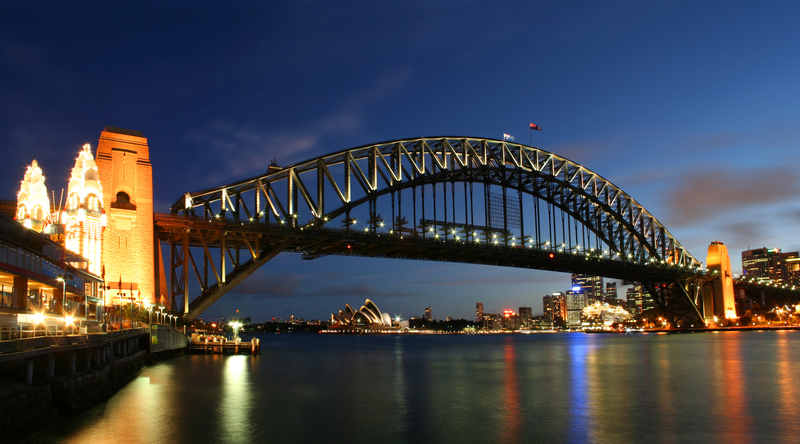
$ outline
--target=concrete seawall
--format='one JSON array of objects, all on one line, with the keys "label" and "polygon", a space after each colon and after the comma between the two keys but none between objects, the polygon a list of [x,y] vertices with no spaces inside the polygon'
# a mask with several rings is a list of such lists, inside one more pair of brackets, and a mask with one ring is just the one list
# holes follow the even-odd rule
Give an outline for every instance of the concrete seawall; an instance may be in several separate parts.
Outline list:
[{"label": "concrete seawall", "polygon": [[[60,418],[82,412],[108,399],[135,377],[146,363],[166,359],[184,353],[189,339],[180,332],[164,326],[151,330],[146,329],[90,335],[79,340],[65,337],[29,338],[25,344],[11,344],[5,340],[0,354],[0,442],[12,441]],[[154,347],[151,332],[155,334],[158,347]]]}]

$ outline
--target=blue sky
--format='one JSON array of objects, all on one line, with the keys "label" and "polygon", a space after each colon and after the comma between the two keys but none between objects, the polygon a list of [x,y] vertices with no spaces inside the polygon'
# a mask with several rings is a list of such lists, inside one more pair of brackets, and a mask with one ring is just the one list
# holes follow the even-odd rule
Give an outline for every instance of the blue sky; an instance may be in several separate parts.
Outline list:
[{"label": "blue sky", "polygon": [[[64,187],[75,155],[83,143],[95,144],[105,125],[144,131],[151,148],[157,211],[164,211],[185,192],[204,189],[263,173],[273,156],[286,165],[355,146],[417,136],[454,135],[497,138],[508,132],[527,144],[527,123],[540,124],[533,145],[576,161],[606,177],[646,207],[697,257],[704,258],[708,243],[718,239],[730,247],[734,270],[741,270],[740,252],[750,246],[799,250],[800,200],[797,196],[800,129],[800,7],[794,2],[504,2],[400,2],[390,5],[367,2],[238,2],[224,5],[207,2],[51,2],[46,8],[19,1],[5,3],[0,23],[0,139],[4,160],[0,166],[0,197],[14,199],[26,167],[35,157],[43,168],[49,189]],[[568,275],[494,267],[338,257],[303,262],[298,255],[282,254],[204,314],[204,318],[229,317],[236,311],[257,320],[279,315],[323,319],[346,304],[359,305],[369,296],[384,310],[410,318],[432,305],[435,317],[473,318],[475,301],[484,301],[488,312],[528,305],[541,312],[541,296],[568,288]]]}]

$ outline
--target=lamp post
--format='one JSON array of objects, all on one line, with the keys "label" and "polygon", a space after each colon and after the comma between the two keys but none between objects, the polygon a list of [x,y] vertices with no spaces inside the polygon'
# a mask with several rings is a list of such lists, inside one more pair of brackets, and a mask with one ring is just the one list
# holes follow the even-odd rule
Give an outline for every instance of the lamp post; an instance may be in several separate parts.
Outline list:
[{"label": "lamp post", "polygon": [[234,329],[234,340],[239,337],[238,336],[239,329],[243,324],[239,322],[232,322],[228,325],[231,325]]},{"label": "lamp post", "polygon": [[149,303],[145,303],[145,308],[147,309],[148,313],[149,324],[152,324],[152,310],[151,310],[153,306]]},{"label": "lamp post", "polygon": [[[161,316],[161,323],[163,323],[163,317],[164,313],[163,312],[164,306],[160,306],[159,308],[159,312],[158,312]],[[157,322],[159,322],[158,319]]]}]

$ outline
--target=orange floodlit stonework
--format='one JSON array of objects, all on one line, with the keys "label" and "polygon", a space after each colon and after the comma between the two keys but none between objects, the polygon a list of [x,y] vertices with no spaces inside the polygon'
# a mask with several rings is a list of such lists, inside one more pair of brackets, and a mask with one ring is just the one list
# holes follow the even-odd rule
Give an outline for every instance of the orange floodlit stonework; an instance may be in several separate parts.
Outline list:
[{"label": "orange floodlit stonework", "polygon": [[102,203],[107,212],[107,225],[103,235],[103,255],[105,266],[105,282],[109,289],[108,302],[141,301],[155,303],[153,200],[152,173],[147,140],[141,132],[108,127],[100,135],[97,151],[97,165],[103,187]]},{"label": "orange floodlit stonework", "polygon": [[[719,278],[713,282],[713,315],[720,318],[733,319],[737,319],[735,307],[734,293],[730,260],[726,246],[721,242],[712,242],[709,247],[706,264],[709,271],[716,272]],[[706,313],[706,317],[709,318],[709,313]]]}]

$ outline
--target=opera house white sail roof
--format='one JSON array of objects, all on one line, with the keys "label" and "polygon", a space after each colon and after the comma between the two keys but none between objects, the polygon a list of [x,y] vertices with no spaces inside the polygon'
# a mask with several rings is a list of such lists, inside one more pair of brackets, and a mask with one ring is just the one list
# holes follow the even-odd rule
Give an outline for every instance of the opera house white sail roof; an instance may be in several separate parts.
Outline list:
[{"label": "opera house white sail roof", "polygon": [[392,328],[393,324],[391,318],[388,313],[382,313],[378,307],[370,299],[366,299],[365,303],[358,310],[354,310],[349,304],[345,304],[345,310],[339,310],[338,314],[331,314],[331,326],[355,326],[371,328]]}]

